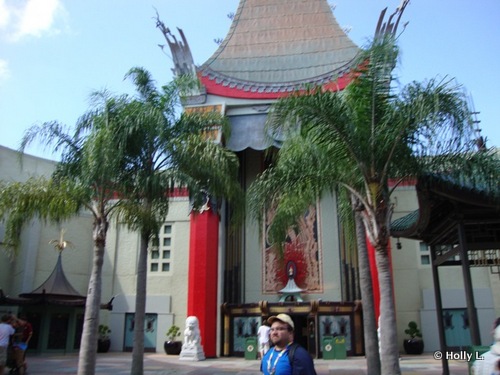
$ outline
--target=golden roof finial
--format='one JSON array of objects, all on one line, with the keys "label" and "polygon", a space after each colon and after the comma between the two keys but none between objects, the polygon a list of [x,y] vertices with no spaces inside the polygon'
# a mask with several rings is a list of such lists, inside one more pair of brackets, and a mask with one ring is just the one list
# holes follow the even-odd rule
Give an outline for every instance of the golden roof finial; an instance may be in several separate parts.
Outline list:
[{"label": "golden roof finial", "polygon": [[60,232],[60,236],[59,239],[56,240],[56,239],[49,241],[49,244],[52,244],[57,251],[61,252],[68,246],[73,247],[73,244],[69,241],[64,240],[64,234],[66,230],[63,227]]}]

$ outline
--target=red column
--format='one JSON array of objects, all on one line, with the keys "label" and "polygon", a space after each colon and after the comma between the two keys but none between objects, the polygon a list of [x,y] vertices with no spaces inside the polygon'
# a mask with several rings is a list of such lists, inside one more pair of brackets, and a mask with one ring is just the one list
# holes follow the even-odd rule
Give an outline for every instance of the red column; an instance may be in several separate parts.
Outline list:
[{"label": "red column", "polygon": [[[380,314],[380,288],[378,274],[378,270],[376,264],[376,258],[375,249],[367,237],[366,241],[371,274],[372,282],[373,293],[374,303],[374,310],[376,321],[377,327]],[[391,244],[389,241],[388,245],[387,250],[390,263],[391,273],[393,276],[392,263]]]},{"label": "red column", "polygon": [[199,321],[200,330],[204,352],[206,357],[216,357],[217,327],[217,321],[218,249],[219,215],[210,208],[202,212],[192,212],[190,219],[189,271],[188,280],[188,301],[187,312],[188,316],[196,316]]},{"label": "red column", "polygon": [[374,310],[376,322],[378,327],[378,321],[380,314],[380,292],[378,276],[378,272],[376,264],[375,254],[375,250],[368,238],[366,240],[367,245],[367,249],[371,274],[374,304]]}]

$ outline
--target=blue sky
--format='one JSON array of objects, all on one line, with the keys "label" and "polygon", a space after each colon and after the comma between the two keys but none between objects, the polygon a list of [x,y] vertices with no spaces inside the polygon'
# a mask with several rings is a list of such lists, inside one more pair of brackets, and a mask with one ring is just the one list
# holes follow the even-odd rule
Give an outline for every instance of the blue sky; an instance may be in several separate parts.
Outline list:
[{"label": "blue sky", "polygon": [[[184,29],[196,64],[201,64],[218,48],[213,39],[225,37],[231,22],[226,14],[237,11],[238,0],[0,0],[0,145],[16,149],[25,130],[33,124],[56,120],[71,127],[89,107],[88,97],[92,91],[106,88],[115,94],[132,93],[132,85],[122,79],[131,67],[142,66],[149,70],[160,85],[172,80],[170,51],[163,52],[157,45],[165,43],[162,34],[155,28],[155,8],[164,22],[172,31],[177,27]],[[415,80],[420,81],[436,77],[453,77],[471,94],[483,134],[487,137],[489,146],[500,146],[500,104],[498,87],[500,83],[500,0],[411,0],[401,21],[409,23],[400,38],[401,60],[397,73],[402,84]],[[400,0],[330,0],[336,19],[357,45],[364,46],[373,34],[381,10],[387,6],[390,13],[399,5]],[[31,154],[50,156],[39,146],[28,150]]]}]

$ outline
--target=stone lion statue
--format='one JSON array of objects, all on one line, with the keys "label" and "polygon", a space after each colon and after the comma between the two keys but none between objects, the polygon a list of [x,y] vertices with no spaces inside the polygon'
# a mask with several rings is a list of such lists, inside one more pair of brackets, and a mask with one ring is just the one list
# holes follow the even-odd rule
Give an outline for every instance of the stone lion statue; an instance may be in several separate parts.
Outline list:
[{"label": "stone lion statue", "polygon": [[189,316],[186,320],[186,327],[184,331],[184,338],[183,349],[192,349],[196,347],[201,344],[201,339],[199,327],[199,322],[197,317],[193,316]]}]

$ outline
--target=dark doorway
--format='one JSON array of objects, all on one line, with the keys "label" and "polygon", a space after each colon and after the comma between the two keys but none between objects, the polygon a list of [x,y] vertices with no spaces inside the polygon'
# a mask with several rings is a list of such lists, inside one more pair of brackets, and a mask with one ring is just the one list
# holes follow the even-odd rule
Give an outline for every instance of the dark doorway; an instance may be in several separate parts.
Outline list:
[{"label": "dark doorway", "polygon": [[41,313],[35,312],[24,312],[19,315],[25,315],[26,320],[32,325],[33,332],[32,337],[29,343],[28,349],[35,350],[39,350],[39,341],[41,329],[42,317]]},{"label": "dark doorway", "polygon": [[291,315],[293,322],[294,320],[295,330],[294,341],[296,342],[305,348],[309,350],[308,345],[307,315]]},{"label": "dark doorway", "polygon": [[83,332],[84,314],[80,313],[76,315],[75,333],[73,345],[73,349],[80,349],[81,340],[82,332]]},{"label": "dark doorway", "polygon": [[61,350],[66,348],[66,344],[68,335],[70,313],[52,313],[50,317],[49,329],[47,349],[55,349]]}]

